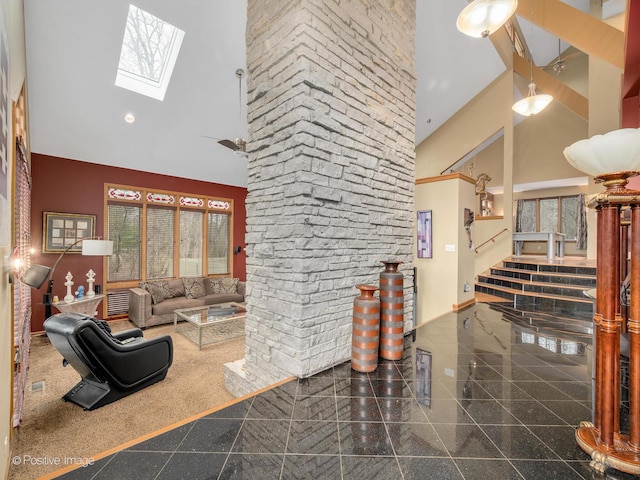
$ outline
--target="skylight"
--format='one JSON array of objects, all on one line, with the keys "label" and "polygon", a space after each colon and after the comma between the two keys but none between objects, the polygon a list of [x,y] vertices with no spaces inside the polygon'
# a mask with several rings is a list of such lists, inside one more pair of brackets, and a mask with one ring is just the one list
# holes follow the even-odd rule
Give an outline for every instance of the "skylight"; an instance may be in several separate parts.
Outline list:
[{"label": "skylight", "polygon": [[115,85],[163,101],[184,36],[184,31],[133,5],[129,5],[129,9]]}]

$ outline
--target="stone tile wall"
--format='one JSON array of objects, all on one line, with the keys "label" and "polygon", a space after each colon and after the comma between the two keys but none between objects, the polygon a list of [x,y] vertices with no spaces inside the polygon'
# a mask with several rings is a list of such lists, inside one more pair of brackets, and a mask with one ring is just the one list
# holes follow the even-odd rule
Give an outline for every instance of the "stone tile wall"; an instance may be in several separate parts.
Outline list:
[{"label": "stone tile wall", "polygon": [[415,158],[415,71],[414,64],[415,0],[353,1],[326,0],[306,1],[248,0],[247,35],[249,151],[247,213],[247,328],[245,368],[246,379],[258,388],[291,375],[304,377],[349,358],[353,300],[357,294],[355,284],[377,283],[382,259],[403,260],[402,270],[405,275],[405,326],[410,328],[412,317],[412,276]]}]

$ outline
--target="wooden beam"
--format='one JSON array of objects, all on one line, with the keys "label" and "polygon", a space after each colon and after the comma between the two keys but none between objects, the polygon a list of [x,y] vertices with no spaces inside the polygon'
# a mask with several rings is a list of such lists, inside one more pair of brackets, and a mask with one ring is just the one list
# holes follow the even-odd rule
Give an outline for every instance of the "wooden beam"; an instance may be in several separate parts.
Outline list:
[{"label": "wooden beam", "polygon": [[[578,115],[588,121],[588,99],[567,86],[565,84],[543,70],[534,66],[533,71],[533,79],[540,91],[552,95],[554,100],[561,103]],[[531,63],[514,53],[513,58],[514,72],[525,79],[530,80],[531,76]]]},{"label": "wooden beam", "polygon": [[637,97],[640,92],[640,4],[637,0],[629,3],[627,14],[626,49],[626,56],[624,73],[622,91],[622,98]]},{"label": "wooden beam", "polygon": [[519,0],[516,13],[552,34],[564,40],[589,55],[595,56],[623,70],[625,63],[625,37],[623,32],[592,16],[570,6],[559,0],[535,0],[532,13],[532,0]]}]

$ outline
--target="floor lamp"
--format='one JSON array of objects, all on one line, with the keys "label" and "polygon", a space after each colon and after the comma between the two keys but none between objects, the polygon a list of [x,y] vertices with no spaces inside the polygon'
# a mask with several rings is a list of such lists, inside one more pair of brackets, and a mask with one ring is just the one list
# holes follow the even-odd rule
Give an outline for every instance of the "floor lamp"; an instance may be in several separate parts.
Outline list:
[{"label": "floor lamp", "polygon": [[[591,197],[587,204],[597,210],[597,257],[596,300],[594,316],[595,336],[595,386],[593,421],[582,421],[575,434],[578,445],[592,458],[591,467],[602,473],[608,466],[635,475],[640,475],[640,245],[640,191],[627,190],[627,179],[640,174],[640,129],[621,129],[574,143],[563,151],[572,166],[594,177],[595,181],[604,185],[606,190]],[[621,208],[629,208],[631,212],[630,273],[630,286],[629,313],[626,326],[621,313],[620,291],[623,279],[621,273]],[[620,417],[621,364],[620,357],[620,343],[623,329],[629,334],[629,434],[622,432]]]},{"label": "floor lamp", "polygon": [[39,289],[48,280],[47,292],[43,295],[43,303],[45,306],[45,320],[51,316],[53,277],[55,270],[65,254],[69,252],[73,247],[82,242],[82,255],[95,256],[107,256],[113,254],[113,242],[109,240],[104,240],[97,238],[89,237],[85,237],[68,246],[59,256],[53,266],[49,267],[41,265],[33,265],[27,269],[21,279],[22,282],[33,288]]}]

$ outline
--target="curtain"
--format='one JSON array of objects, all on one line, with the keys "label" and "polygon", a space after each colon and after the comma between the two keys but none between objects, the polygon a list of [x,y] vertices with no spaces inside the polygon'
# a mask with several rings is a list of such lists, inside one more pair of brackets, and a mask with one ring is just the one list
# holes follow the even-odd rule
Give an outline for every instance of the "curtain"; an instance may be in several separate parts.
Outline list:
[{"label": "curtain", "polygon": [[578,196],[577,214],[576,237],[576,248],[579,250],[587,250],[587,230],[586,207],[586,202],[584,193]]},{"label": "curtain", "polygon": [[522,199],[516,201],[516,206],[515,227],[515,232],[521,232],[522,230],[522,214],[524,202]]},{"label": "curtain", "polygon": [[[31,317],[32,309],[30,288],[25,284],[19,281],[13,281],[13,296],[14,328],[13,348],[15,365],[13,375],[13,426],[17,428],[21,424],[24,407],[25,393],[27,387],[27,376],[31,335]],[[19,136],[16,140],[14,211],[15,236],[13,240],[15,256],[20,259],[20,274],[24,272],[31,264],[30,252],[31,248],[31,180],[29,160],[25,144]]]}]

